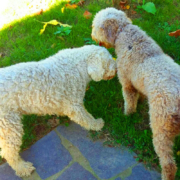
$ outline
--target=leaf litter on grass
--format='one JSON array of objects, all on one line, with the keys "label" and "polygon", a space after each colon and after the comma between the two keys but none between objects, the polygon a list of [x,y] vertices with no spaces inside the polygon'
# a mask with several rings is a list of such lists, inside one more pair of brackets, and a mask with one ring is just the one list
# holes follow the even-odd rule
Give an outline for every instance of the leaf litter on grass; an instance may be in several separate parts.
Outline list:
[{"label": "leaf litter on grass", "polygon": [[41,34],[39,35],[43,34],[44,30],[45,32],[46,27],[48,24],[51,25],[56,25],[54,26],[59,25],[63,28],[70,29],[73,27],[67,24],[61,24],[63,23],[56,21],[58,20],[50,20],[52,21],[45,22],[37,21],[44,24],[43,28],[41,29],[39,34]]},{"label": "leaf litter on grass", "polygon": [[90,19],[92,17],[92,13],[90,13],[90,12],[86,10],[83,15],[86,19]]},{"label": "leaf litter on grass", "polygon": [[180,37],[180,29],[173,32],[171,32],[170,31],[169,36],[174,36],[176,39],[179,35]]}]

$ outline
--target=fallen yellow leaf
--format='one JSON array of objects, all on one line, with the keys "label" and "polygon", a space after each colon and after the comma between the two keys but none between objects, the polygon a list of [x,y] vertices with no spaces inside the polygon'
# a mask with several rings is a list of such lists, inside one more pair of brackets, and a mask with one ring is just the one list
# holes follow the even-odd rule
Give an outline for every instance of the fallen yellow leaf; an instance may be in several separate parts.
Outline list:
[{"label": "fallen yellow leaf", "polygon": [[[73,27],[67,24],[61,24],[63,23],[56,21],[58,20],[50,20],[52,21],[45,22],[41,22],[41,23],[54,25],[58,25],[58,24],[65,27]],[[39,22],[40,22],[40,21],[39,20]]]},{"label": "fallen yellow leaf", "polygon": [[52,20],[48,22],[43,22],[45,23],[53,25],[55,25],[62,24],[56,20]]},{"label": "fallen yellow leaf", "polygon": [[47,25],[48,24],[44,24],[43,29],[40,30],[40,35],[44,32]]},{"label": "fallen yellow leaf", "polygon": [[45,22],[37,21],[43,23],[44,24],[43,29],[40,30],[40,35],[44,32],[46,27],[48,24],[53,25],[59,25],[65,27],[73,27],[67,24],[61,24],[63,23],[56,21],[58,20],[50,20],[52,21]]},{"label": "fallen yellow leaf", "polygon": [[73,5],[69,4],[66,4],[66,8],[70,9],[74,9],[78,7],[76,4],[71,4]]},{"label": "fallen yellow leaf", "polygon": [[64,13],[64,11],[65,7],[62,7],[61,10],[62,13]]},{"label": "fallen yellow leaf", "polygon": [[128,5],[127,4],[126,9],[130,9],[130,5]]}]

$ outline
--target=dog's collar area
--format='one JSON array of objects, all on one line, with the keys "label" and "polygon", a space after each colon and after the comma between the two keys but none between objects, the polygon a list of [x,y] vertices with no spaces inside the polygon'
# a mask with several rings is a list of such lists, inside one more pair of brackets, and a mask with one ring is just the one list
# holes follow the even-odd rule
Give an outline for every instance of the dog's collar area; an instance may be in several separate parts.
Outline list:
[{"label": "dog's collar area", "polygon": [[130,24],[125,24],[127,25],[123,25],[121,28],[120,25],[117,31],[117,37],[122,31],[123,33],[123,29]]},{"label": "dog's collar area", "polygon": [[[121,32],[123,32],[125,27],[126,27],[130,24],[126,24],[122,26],[119,26],[119,27],[116,34],[114,45],[116,46],[116,41]],[[129,50],[133,48],[132,47],[128,47]]]},{"label": "dog's collar area", "polygon": [[128,26],[130,24],[127,24],[120,27],[119,25],[119,27],[116,34],[115,40],[116,40],[120,33],[123,32],[124,28]]}]

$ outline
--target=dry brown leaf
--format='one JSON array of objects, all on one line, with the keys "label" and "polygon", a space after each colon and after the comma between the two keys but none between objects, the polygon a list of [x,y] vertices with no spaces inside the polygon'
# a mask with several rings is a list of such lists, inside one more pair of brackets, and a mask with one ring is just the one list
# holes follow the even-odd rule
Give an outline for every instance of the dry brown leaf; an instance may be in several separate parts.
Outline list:
[{"label": "dry brown leaf", "polygon": [[4,54],[1,52],[0,53],[0,58],[3,57]]},{"label": "dry brown leaf", "polygon": [[57,36],[57,38],[63,40],[64,42],[65,39],[61,36]]},{"label": "dry brown leaf", "polygon": [[90,11],[85,11],[83,15],[86,19],[90,19],[92,17],[92,13],[88,12]]},{"label": "dry brown leaf", "polygon": [[43,9],[39,9],[41,10],[36,10],[38,11],[33,14],[35,15],[39,15],[43,13]]},{"label": "dry brown leaf", "polygon": [[76,4],[71,4],[73,5],[69,4],[64,5],[66,6],[66,8],[70,9],[74,9],[78,7]]},{"label": "dry brown leaf", "polygon": [[136,14],[137,12],[133,10],[131,10],[131,14]]},{"label": "dry brown leaf", "polygon": [[169,36],[173,36],[177,38],[179,35],[180,37],[180,28],[179,30],[169,33]]},{"label": "dry brown leaf", "polygon": [[79,6],[83,6],[85,2],[85,0],[81,0],[76,4]]},{"label": "dry brown leaf", "polygon": [[127,0],[123,1],[120,1],[119,5],[121,8],[122,9],[126,9],[126,6],[125,6],[127,2]]},{"label": "dry brown leaf", "polygon": [[126,7],[122,5],[121,6],[120,5],[121,9],[126,9]]},{"label": "dry brown leaf", "polygon": [[56,43],[53,43],[51,46],[51,48],[54,48],[56,45]]},{"label": "dry brown leaf", "polygon": [[125,6],[125,5],[127,2],[127,0],[123,1],[124,0],[120,1],[119,5],[121,5]]},{"label": "dry brown leaf", "polygon": [[58,119],[52,118],[54,119],[50,119],[49,118],[48,123],[51,127],[55,127],[55,126],[59,125],[59,119]]}]

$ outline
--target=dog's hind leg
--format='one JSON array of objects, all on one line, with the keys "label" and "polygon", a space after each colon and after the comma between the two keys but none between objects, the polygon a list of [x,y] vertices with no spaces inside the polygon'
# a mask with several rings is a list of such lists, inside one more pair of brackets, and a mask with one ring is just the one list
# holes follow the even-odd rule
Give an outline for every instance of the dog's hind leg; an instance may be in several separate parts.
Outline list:
[{"label": "dog's hind leg", "polygon": [[138,101],[139,95],[136,89],[131,85],[126,85],[124,86],[123,87],[123,95],[125,103],[124,106],[124,112],[126,115],[136,112],[137,103]]},{"label": "dog's hind leg", "polygon": [[104,121],[100,118],[95,120],[91,114],[87,112],[87,111],[83,105],[71,105],[71,106],[70,110],[71,109],[67,114],[70,118],[70,119],[79,124],[88,130],[94,130],[98,131],[101,130],[104,125]]},{"label": "dog's hind leg", "polygon": [[180,118],[177,117],[179,116],[166,115],[162,110],[162,106],[161,109],[156,106],[154,109],[150,109],[151,126],[153,134],[153,142],[155,150],[159,158],[162,169],[162,180],[174,180],[177,169],[175,161],[173,155],[173,143],[175,136],[179,134],[180,130]]},{"label": "dog's hind leg", "polygon": [[21,144],[22,144],[23,129],[23,127],[21,123],[20,115],[18,113],[10,112],[6,113],[8,114],[1,114],[0,119],[0,140],[1,154],[7,161],[10,166],[15,170],[17,175],[20,176],[29,176],[34,169],[35,169],[30,162],[26,162],[20,157],[19,153]]}]

